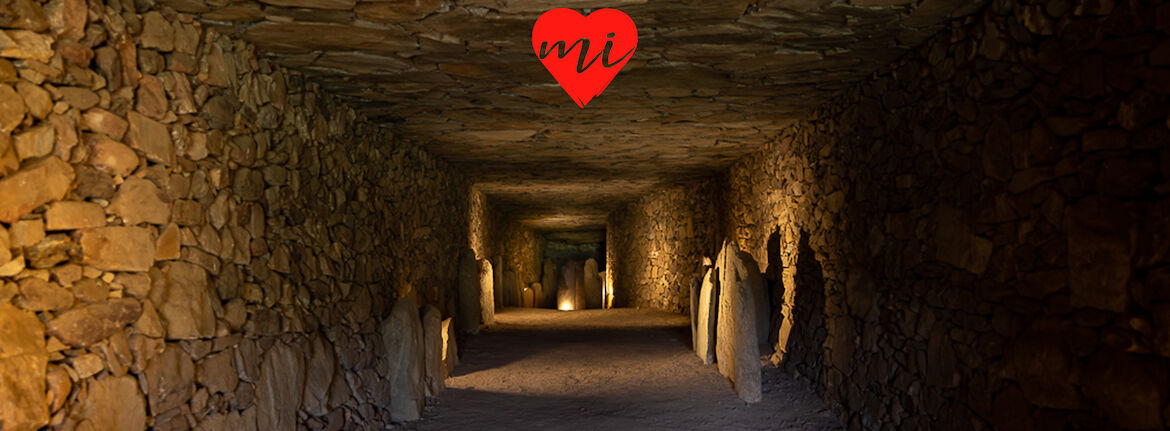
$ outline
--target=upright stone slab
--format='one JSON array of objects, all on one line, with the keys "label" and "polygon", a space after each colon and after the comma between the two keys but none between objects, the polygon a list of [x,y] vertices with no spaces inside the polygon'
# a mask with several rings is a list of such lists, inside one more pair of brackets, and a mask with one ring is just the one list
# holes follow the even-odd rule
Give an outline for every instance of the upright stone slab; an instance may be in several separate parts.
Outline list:
[{"label": "upright stone slab", "polygon": [[442,320],[440,311],[432,305],[425,305],[422,314],[425,366],[425,380],[426,397],[432,397],[438,395],[444,388],[443,342],[444,336],[442,329]]},{"label": "upright stone slab", "polygon": [[578,310],[584,308],[584,299],[583,290],[581,287],[583,266],[580,261],[569,261],[564,264],[560,271],[561,279],[558,286],[557,301],[557,307],[561,310]]},{"label": "upright stone slab", "polygon": [[716,359],[716,351],[715,346],[719,306],[719,290],[716,281],[715,268],[709,268],[703,276],[695,300],[696,306],[693,339],[695,352],[705,364],[713,364]]},{"label": "upright stone slab", "polygon": [[503,264],[503,260],[501,256],[497,255],[491,261],[493,271],[494,303],[495,309],[507,306],[505,299],[505,291],[504,276],[505,268]]},{"label": "upright stone slab", "polygon": [[699,297],[702,283],[702,279],[698,280],[692,280],[692,281],[689,287],[689,308],[690,326],[692,337],[692,342],[693,350],[698,353],[697,344],[698,323],[697,320]]},{"label": "upright stone slab", "polygon": [[[759,361],[758,312],[757,305],[753,303],[757,296],[754,291],[763,289],[762,285],[756,284],[760,279],[754,261],[744,262],[743,256],[733,242],[726,241],[718,259],[719,303],[717,321],[716,355],[718,367],[721,373],[732,381],[738,396],[746,402],[753,403],[761,400],[761,370]],[[750,275],[753,271],[757,274],[754,278]]]},{"label": "upright stone slab", "polygon": [[255,390],[258,429],[296,429],[297,418],[305,383],[305,360],[301,349],[282,342],[276,342],[264,356]]},{"label": "upright stone slab", "polygon": [[602,294],[601,279],[599,278],[598,265],[595,259],[591,258],[584,261],[583,282],[583,293],[585,297],[584,304],[586,308],[595,309],[601,308]]},{"label": "upright stone slab", "polygon": [[481,286],[479,278],[480,274],[480,269],[472,251],[468,250],[463,253],[460,263],[458,273],[458,319],[460,328],[464,333],[477,334],[480,328],[483,312],[481,308],[481,296],[480,292]]},{"label": "upright stone slab", "polygon": [[534,282],[529,284],[529,288],[532,290],[533,294],[532,307],[536,308],[541,307],[542,302],[545,295],[545,290],[541,282]]},{"label": "upright stone slab", "polygon": [[517,275],[514,271],[507,270],[504,274],[503,282],[504,290],[504,306],[515,307],[520,305],[520,288]]},{"label": "upright stone slab", "polygon": [[479,285],[481,317],[481,321],[482,325],[489,326],[494,324],[494,313],[496,305],[493,268],[491,262],[485,259],[481,259],[478,263],[479,273]]},{"label": "upright stone slab", "polygon": [[521,292],[520,302],[520,306],[526,308],[533,308],[535,305],[536,293],[536,289],[539,289],[539,283],[534,283],[527,287],[523,288]]},{"label": "upright stone slab", "polygon": [[555,263],[551,258],[547,258],[543,261],[541,282],[544,293],[542,300],[541,307],[547,307],[551,306],[555,307],[557,287],[557,272]]},{"label": "upright stone slab", "polygon": [[443,344],[442,357],[444,372],[444,378],[451,376],[455,367],[458,363],[458,352],[457,341],[453,319],[448,318],[442,321]]},{"label": "upright stone slab", "polygon": [[418,311],[417,300],[412,292],[395,303],[388,318],[382,322],[380,330],[385,350],[383,357],[384,361],[377,371],[390,381],[390,407],[391,419],[396,422],[405,422],[419,419],[425,402],[424,367],[425,355],[423,351],[423,333]]}]

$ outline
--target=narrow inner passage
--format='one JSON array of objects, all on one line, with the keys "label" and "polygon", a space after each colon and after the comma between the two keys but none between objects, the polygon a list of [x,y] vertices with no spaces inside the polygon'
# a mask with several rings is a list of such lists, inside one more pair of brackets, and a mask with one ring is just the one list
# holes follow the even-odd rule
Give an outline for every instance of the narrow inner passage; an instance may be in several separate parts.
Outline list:
[{"label": "narrow inner passage", "polygon": [[813,392],[773,367],[763,368],[763,402],[744,404],[714,367],[703,365],[691,350],[688,316],[666,312],[628,308],[563,312],[548,309],[508,308],[497,311],[495,325],[461,345],[463,360],[446,383],[448,387],[441,398],[428,407],[417,429],[708,429],[712,430],[747,429],[837,430],[841,426]]}]

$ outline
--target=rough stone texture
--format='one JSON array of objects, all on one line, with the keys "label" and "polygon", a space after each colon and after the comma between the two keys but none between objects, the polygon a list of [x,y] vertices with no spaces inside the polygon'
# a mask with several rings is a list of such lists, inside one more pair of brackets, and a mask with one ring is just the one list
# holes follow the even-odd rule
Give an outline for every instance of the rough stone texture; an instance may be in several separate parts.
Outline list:
[{"label": "rough stone texture", "polygon": [[701,280],[705,269],[702,265],[702,258],[713,258],[719,251],[718,227],[715,222],[716,202],[712,197],[717,196],[714,183],[710,180],[664,187],[622,207],[610,214],[607,229],[607,246],[606,273],[612,280],[615,307],[645,307],[687,313],[690,306],[688,294],[691,283]]},{"label": "rough stone texture", "polygon": [[425,391],[427,397],[437,396],[444,390],[445,368],[443,361],[445,336],[443,332],[443,321],[438,309],[429,305],[423,307],[421,315],[423,334],[423,346],[425,365]]},{"label": "rough stone texture", "polygon": [[[0,281],[0,319],[14,310],[36,325],[0,324],[40,343],[29,353],[10,353],[9,340],[0,343],[0,426],[8,429],[243,429],[374,429],[389,426],[387,380],[376,373],[379,327],[395,297],[389,281],[406,280],[423,300],[448,316],[455,314],[455,264],[407,268],[401,262],[443,262],[469,245],[469,183],[452,166],[381,128],[300,73],[276,66],[250,45],[168,5],[153,3],[18,0],[0,5]],[[271,362],[303,364],[299,380]],[[484,220],[502,219],[484,201]],[[280,368],[280,381],[267,375]]]},{"label": "rough stone texture", "polygon": [[708,268],[702,279],[699,289],[692,298],[697,299],[694,303],[697,308],[692,310],[693,321],[692,328],[693,347],[696,353],[705,364],[713,364],[716,360],[716,354],[715,350],[719,307],[719,286],[716,282],[714,270]]},{"label": "rough stone texture", "polygon": [[503,218],[502,214],[493,221],[496,227],[491,231],[498,236],[493,242],[498,246],[494,251],[504,258],[499,265],[493,264],[493,273],[501,275],[501,280],[493,285],[499,306],[520,306],[521,288],[540,281],[541,264],[544,252],[544,243],[543,238],[536,229],[530,227],[515,218]]},{"label": "rough stone texture", "polygon": [[443,377],[447,378],[451,376],[456,366],[459,362],[459,352],[456,333],[454,323],[452,318],[448,318],[443,320],[441,324],[442,338],[442,351],[441,358],[443,365]]},{"label": "rough stone texture", "polygon": [[766,305],[761,294],[763,287],[758,268],[750,256],[740,251],[734,243],[726,242],[716,259],[716,267],[718,286],[718,304],[715,349],[719,372],[731,380],[739,398],[749,403],[759,402],[762,397],[759,341],[761,332],[767,333]]},{"label": "rough stone texture", "polygon": [[[243,5],[208,1],[171,0],[164,2],[182,11],[194,13],[255,45],[285,66],[303,69],[330,91],[343,96],[371,119],[394,125],[398,133],[474,174],[481,191],[499,202],[499,207],[534,227],[551,229],[584,225],[603,226],[607,212],[653,188],[659,181],[692,178],[699,173],[712,174],[833,94],[915,47],[948,19],[978,10],[983,1],[741,1],[719,2],[624,0],[610,3],[477,0],[453,4],[439,1],[380,2],[281,0]],[[542,12],[557,7],[595,8],[615,7],[630,15],[643,34],[632,60],[601,97],[580,111],[536,60],[529,44],[531,25]],[[476,108],[490,104],[491,113]]]},{"label": "rough stone texture", "polygon": [[495,308],[494,299],[494,279],[493,268],[491,262],[485,259],[478,260],[478,281],[480,297],[479,299],[482,316],[481,320],[482,324],[490,326],[494,323]]},{"label": "rough stone texture", "polygon": [[420,419],[425,400],[425,360],[423,332],[415,296],[411,294],[395,302],[389,316],[381,325],[383,345],[386,350],[382,356],[379,371],[389,382],[389,409],[391,417],[396,423]]},{"label": "rough stone texture", "polygon": [[145,429],[146,423],[146,404],[139,390],[138,383],[132,376],[122,376],[93,380],[74,415],[71,419],[78,422],[80,428],[84,422],[95,429],[117,431],[132,431]]},{"label": "rough stone texture", "polygon": [[594,309],[601,308],[602,281],[599,275],[597,261],[592,258],[585,260],[583,271],[583,275],[582,292],[585,298],[584,307]]},{"label": "rough stone texture", "polygon": [[266,354],[260,367],[259,376],[256,382],[256,427],[262,430],[291,429],[296,427],[298,410],[301,405],[305,382],[305,360],[301,351],[295,347],[278,341]]},{"label": "rough stone texture", "polygon": [[90,202],[68,201],[59,201],[49,205],[45,212],[45,230],[50,231],[70,230],[100,227],[106,224],[104,209],[100,205]]},{"label": "rough stone texture", "polygon": [[168,344],[163,351],[158,353],[149,362],[145,369],[145,387],[151,413],[157,415],[182,405],[192,397],[195,391],[194,386],[195,373],[193,361],[178,344]]},{"label": "rough stone texture", "polygon": [[171,210],[171,203],[169,197],[151,181],[143,179],[129,178],[119,186],[115,195],[108,208],[109,212],[122,218],[125,225],[136,225],[143,222],[158,225],[166,224],[170,220]]},{"label": "rough stone texture", "polygon": [[47,353],[45,348],[44,327],[33,312],[20,310],[10,304],[0,304],[0,368],[0,424],[7,430],[35,430],[48,423],[49,417],[48,403],[45,398]]},{"label": "rough stone texture", "polygon": [[83,263],[104,270],[142,272],[149,270],[154,263],[155,243],[149,230],[137,227],[129,227],[111,226],[82,231],[80,242]]},{"label": "rough stone texture", "polygon": [[0,221],[7,223],[12,223],[41,205],[63,198],[70,189],[75,176],[73,168],[68,164],[56,157],[48,157],[32,163],[15,173],[0,179]]},{"label": "rough stone texture", "polygon": [[476,261],[474,251],[469,251],[462,254],[458,270],[459,289],[458,293],[460,330],[465,333],[474,334],[478,333],[483,320],[484,311],[481,302],[481,289],[479,269],[479,263]]},{"label": "rough stone texture", "polygon": [[213,307],[213,303],[218,301],[211,287],[206,271],[198,266],[187,262],[172,262],[160,273],[155,273],[163,279],[155,282],[150,294],[150,301],[155,304],[166,329],[166,337],[170,339],[184,339],[207,338],[214,336],[216,323]]},{"label": "rough stone texture", "polygon": [[1166,285],[1167,149],[1166,106],[1170,93],[1156,49],[1164,40],[1166,6],[1137,2],[1078,2],[1044,5],[1013,1],[994,4],[977,16],[957,22],[875,76],[829,100],[822,108],[778,135],[759,152],[737,161],[722,179],[720,228],[761,263],[781,311],[773,326],[777,353],[772,360],[814,385],[849,429],[1137,429],[1168,427],[1165,370],[1170,361],[1148,319],[1166,306]]}]

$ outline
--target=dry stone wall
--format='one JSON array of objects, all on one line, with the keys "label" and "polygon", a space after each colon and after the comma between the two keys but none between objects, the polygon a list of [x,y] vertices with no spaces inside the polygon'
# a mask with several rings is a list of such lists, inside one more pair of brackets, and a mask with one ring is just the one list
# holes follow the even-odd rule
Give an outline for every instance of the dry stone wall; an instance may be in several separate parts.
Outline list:
[{"label": "dry stone wall", "polygon": [[[500,213],[495,216],[496,240],[502,260],[503,282],[504,291],[498,293],[504,300],[496,306],[507,306],[514,307],[520,305],[521,289],[528,286],[532,283],[540,283],[542,273],[542,258],[544,254],[544,239],[538,232],[518,221],[508,218],[507,214]],[[494,271],[502,271],[498,268],[493,268]]]},{"label": "dry stone wall", "polygon": [[1170,264],[1166,225],[1170,227],[1170,136],[1167,114],[1170,109],[1170,3],[1120,0],[1047,2],[1001,1],[951,26],[900,61],[829,102],[811,117],[788,128],[757,154],[743,158],[727,172],[721,212],[723,229],[760,262],[768,278],[778,285],[777,361],[813,383],[849,429],[1162,429],[1170,426]]},{"label": "dry stone wall", "polygon": [[615,307],[644,307],[689,314],[690,304],[689,294],[692,283],[699,283],[704,271],[703,258],[714,259],[719,249],[717,214],[716,183],[710,180],[685,184],[666,186],[621,207],[609,215],[607,226],[607,275],[612,282]]},{"label": "dry stone wall", "polygon": [[494,208],[487,197],[482,192],[473,189],[469,194],[469,212],[468,216],[469,226],[468,234],[470,247],[474,253],[476,259],[490,259],[499,252],[495,242],[494,221],[497,217]]},{"label": "dry stone wall", "polygon": [[144,1],[14,0],[0,5],[0,347],[0,429],[19,431],[49,427],[72,429],[333,429],[380,428],[391,420],[387,349],[379,328],[398,295],[411,291],[449,317],[454,310],[455,259],[468,243],[468,186],[443,163],[370,124],[296,75],[256,57],[250,45],[220,35],[188,16]]}]

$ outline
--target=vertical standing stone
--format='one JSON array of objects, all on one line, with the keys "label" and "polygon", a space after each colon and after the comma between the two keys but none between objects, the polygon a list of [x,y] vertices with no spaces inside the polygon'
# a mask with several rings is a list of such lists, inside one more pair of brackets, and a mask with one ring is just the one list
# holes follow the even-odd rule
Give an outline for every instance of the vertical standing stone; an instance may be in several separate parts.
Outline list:
[{"label": "vertical standing stone", "polygon": [[521,292],[520,303],[520,307],[531,308],[535,307],[535,302],[537,291],[540,288],[539,283],[533,283],[530,285],[523,288]]},{"label": "vertical standing stone", "polygon": [[719,305],[719,287],[716,281],[715,269],[709,268],[703,277],[696,296],[695,325],[695,330],[693,334],[694,348],[696,353],[705,364],[713,364],[716,359],[716,339]]},{"label": "vertical standing stone", "polygon": [[560,272],[561,276],[560,284],[558,285],[557,302],[558,309],[563,310],[578,310],[584,308],[585,302],[583,285],[583,265],[581,261],[569,261],[563,265]]},{"label": "vertical standing stone", "polygon": [[517,274],[513,271],[509,270],[504,273],[503,279],[504,293],[504,306],[519,306],[520,302],[520,289]]},{"label": "vertical standing stone", "polygon": [[556,266],[554,262],[550,257],[543,260],[541,284],[543,289],[547,292],[541,306],[544,307],[549,306],[550,299],[555,301],[557,286],[557,277]]},{"label": "vertical standing stone", "polygon": [[412,292],[394,303],[389,317],[381,325],[380,330],[386,351],[379,372],[390,381],[390,412],[392,420],[396,422],[414,421],[420,418],[425,401],[423,333],[419,315],[417,301]]},{"label": "vertical standing stone", "polygon": [[[718,258],[719,286],[719,307],[717,319],[717,329],[716,352],[718,367],[721,373],[732,381],[738,396],[746,402],[753,403],[761,400],[761,371],[759,359],[759,311],[756,303],[761,295],[757,291],[763,291],[762,281],[755,263],[746,253],[741,253],[733,242],[725,241],[723,249]],[[768,319],[764,315],[764,328]]]},{"label": "vertical standing stone", "polygon": [[472,251],[466,250],[461,258],[458,273],[458,317],[461,330],[466,333],[475,334],[479,331],[482,321],[482,316],[479,274],[479,266]]},{"label": "vertical standing stone", "polygon": [[478,260],[479,272],[480,299],[481,319],[482,324],[489,326],[494,324],[495,299],[494,278],[492,263],[485,259]]},{"label": "vertical standing stone", "polygon": [[425,365],[425,388],[426,396],[431,397],[438,395],[444,388],[443,341],[444,337],[442,331],[442,319],[440,311],[432,305],[423,306],[422,318]]},{"label": "vertical standing stone", "polygon": [[454,323],[452,318],[447,318],[442,321],[443,344],[442,355],[442,359],[444,371],[444,378],[451,376],[455,367],[458,363],[458,349]]},{"label": "vertical standing stone", "polygon": [[493,277],[494,295],[494,302],[496,309],[506,306],[505,297],[505,291],[504,276],[505,268],[503,264],[503,260],[501,256],[497,255],[492,258]]},{"label": "vertical standing stone", "polygon": [[297,428],[297,412],[301,403],[305,381],[305,360],[300,350],[282,342],[276,342],[265,355],[260,370],[255,390],[257,414],[257,427],[261,430],[288,430]]},{"label": "vertical standing stone", "polygon": [[306,370],[306,378],[301,403],[301,409],[313,416],[321,417],[329,413],[328,403],[329,389],[335,377],[336,357],[332,344],[319,331],[309,342],[309,353]]},{"label": "vertical standing stone", "polygon": [[584,307],[594,309],[601,308],[601,297],[602,299],[601,280],[599,277],[597,260],[590,258],[584,262],[583,283]]}]

